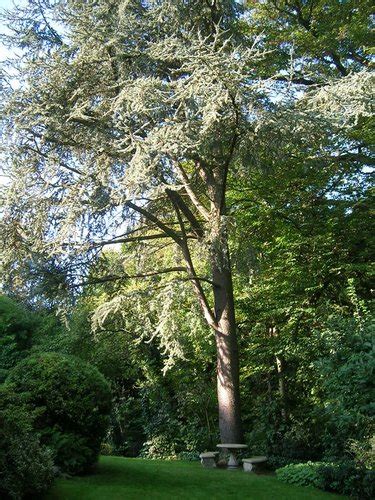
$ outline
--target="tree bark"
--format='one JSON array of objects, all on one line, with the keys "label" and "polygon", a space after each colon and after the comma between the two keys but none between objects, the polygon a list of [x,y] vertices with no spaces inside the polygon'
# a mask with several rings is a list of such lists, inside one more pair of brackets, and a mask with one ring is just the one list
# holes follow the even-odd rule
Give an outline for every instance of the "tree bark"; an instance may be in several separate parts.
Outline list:
[{"label": "tree bark", "polygon": [[282,356],[280,355],[275,355],[278,378],[279,393],[281,404],[281,416],[284,423],[287,419],[286,402],[286,393],[284,375],[284,360]]},{"label": "tree bark", "polygon": [[[214,330],[217,353],[217,388],[220,437],[222,443],[243,443],[243,435],[241,417],[239,379],[239,359],[231,267],[227,233],[224,216],[226,212],[225,193],[228,162],[221,168],[212,168],[202,162],[198,162],[198,171],[206,185],[211,204],[210,211],[202,207],[197,197],[192,195],[186,187],[189,183],[186,173],[180,169],[185,185],[186,192],[192,202],[208,222],[209,234],[211,242],[211,266],[214,302],[214,309],[212,310],[200,282],[197,278],[189,248],[183,214],[188,220],[198,239],[204,236],[204,230],[179,194],[171,190],[166,191],[174,207],[181,231],[182,238],[177,241],[184,255],[187,271],[191,276],[193,285],[205,318],[209,326]],[[236,133],[232,143],[230,157],[233,153],[236,138]]]},{"label": "tree bark", "polygon": [[232,276],[226,235],[221,234],[221,242],[212,253],[212,274],[215,285],[213,290],[214,296],[215,317],[217,324],[215,335],[217,351],[217,387],[219,414],[219,424],[221,443],[243,443],[243,435],[241,417],[239,381],[239,359],[232,280]]},{"label": "tree bark", "polygon": [[[286,402],[286,387],[284,375],[285,369],[285,362],[284,357],[280,354],[275,354],[276,367],[278,379],[278,384],[279,396],[281,404],[281,417],[284,423],[287,420],[288,416],[286,408],[287,407]],[[270,337],[278,337],[278,331],[276,326],[271,326],[269,329]]]}]

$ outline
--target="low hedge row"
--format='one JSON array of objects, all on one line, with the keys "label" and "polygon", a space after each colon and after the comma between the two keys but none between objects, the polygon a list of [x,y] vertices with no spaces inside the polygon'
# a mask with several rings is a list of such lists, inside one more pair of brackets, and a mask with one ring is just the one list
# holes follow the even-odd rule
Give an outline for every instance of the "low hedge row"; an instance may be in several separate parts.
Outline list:
[{"label": "low hedge row", "polygon": [[359,467],[352,461],[338,463],[310,462],[295,464],[290,464],[276,470],[277,478],[284,482],[302,486],[311,486],[325,490],[350,496],[362,500],[375,498],[375,471]]}]

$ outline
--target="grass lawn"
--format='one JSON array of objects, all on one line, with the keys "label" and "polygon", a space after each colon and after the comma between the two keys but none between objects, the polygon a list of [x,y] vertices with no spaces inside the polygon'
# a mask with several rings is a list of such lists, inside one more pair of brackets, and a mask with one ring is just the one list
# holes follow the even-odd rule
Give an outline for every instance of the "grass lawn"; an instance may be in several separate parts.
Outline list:
[{"label": "grass lawn", "polygon": [[261,500],[317,500],[324,499],[339,500],[347,497],[330,494],[311,488],[298,487],[284,484],[272,476],[248,474],[240,470],[232,471],[217,469],[205,469],[197,462],[171,461],[133,459],[118,457],[101,457],[95,474],[69,479],[59,479],[44,500],[127,500],[140,499],[144,500],[153,499],[193,500],[197,499],[214,500],[226,499]]}]

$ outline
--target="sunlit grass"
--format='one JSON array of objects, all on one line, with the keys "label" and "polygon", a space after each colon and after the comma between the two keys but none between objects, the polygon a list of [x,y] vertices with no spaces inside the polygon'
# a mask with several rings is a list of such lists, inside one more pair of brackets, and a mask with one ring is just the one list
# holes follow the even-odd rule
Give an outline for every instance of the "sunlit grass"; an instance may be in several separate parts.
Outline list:
[{"label": "sunlit grass", "polygon": [[226,499],[261,500],[295,500],[341,499],[346,497],[326,493],[312,488],[299,487],[283,484],[273,476],[248,474],[241,470],[233,471],[218,469],[203,469],[201,465],[196,462],[131,459],[119,457],[102,457],[94,474],[70,479],[59,479],[45,500],[103,500],[160,499],[193,500],[197,499],[214,500]]}]

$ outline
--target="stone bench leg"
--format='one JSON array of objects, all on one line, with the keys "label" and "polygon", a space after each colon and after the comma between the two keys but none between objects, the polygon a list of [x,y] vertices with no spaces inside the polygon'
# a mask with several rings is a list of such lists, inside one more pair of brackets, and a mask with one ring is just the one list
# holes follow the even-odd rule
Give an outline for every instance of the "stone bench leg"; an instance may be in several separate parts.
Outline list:
[{"label": "stone bench leg", "polygon": [[202,464],[204,468],[216,468],[216,464],[215,459],[213,456],[212,458],[204,457],[205,458],[201,458],[201,464]]},{"label": "stone bench leg", "polygon": [[254,472],[254,467],[252,463],[248,462],[244,462],[243,465],[244,471],[247,472]]}]

